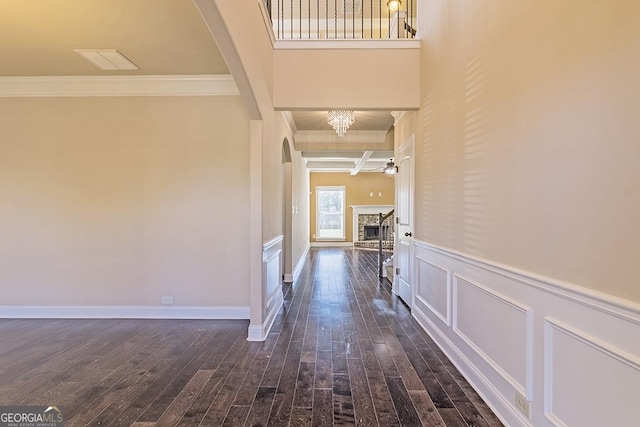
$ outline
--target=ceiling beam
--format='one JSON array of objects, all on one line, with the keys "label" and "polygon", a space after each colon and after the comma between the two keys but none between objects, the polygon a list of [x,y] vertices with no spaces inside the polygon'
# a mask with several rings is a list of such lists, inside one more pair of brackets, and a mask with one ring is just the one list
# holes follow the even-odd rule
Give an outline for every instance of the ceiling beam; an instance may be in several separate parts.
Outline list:
[{"label": "ceiling beam", "polygon": [[353,162],[329,161],[326,162],[322,161],[308,161],[306,164],[307,169],[327,169],[342,170],[346,172],[347,170],[351,170],[354,164]]},{"label": "ceiling beam", "polygon": [[360,170],[365,164],[373,154],[373,151],[365,151],[362,157],[358,161],[355,166],[355,168],[351,170],[350,174],[353,176],[357,175]]}]

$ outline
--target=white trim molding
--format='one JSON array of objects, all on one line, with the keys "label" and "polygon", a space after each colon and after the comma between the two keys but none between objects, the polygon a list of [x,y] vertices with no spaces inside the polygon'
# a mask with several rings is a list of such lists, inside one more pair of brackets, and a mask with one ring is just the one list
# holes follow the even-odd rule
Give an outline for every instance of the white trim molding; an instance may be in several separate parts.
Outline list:
[{"label": "white trim molding", "polygon": [[[640,305],[632,302],[460,252],[416,240],[414,258],[416,271],[420,273],[420,262],[431,264],[447,273],[447,282],[452,281],[452,298],[444,298],[444,273],[432,274],[427,271],[416,275],[416,301],[411,312],[415,318],[505,424],[544,427],[575,425],[635,425],[639,413],[629,410],[634,407],[640,375]],[[527,400],[529,412],[515,403],[522,398]],[[606,405],[602,401],[602,396],[592,390],[607,390]],[[451,310],[451,325],[443,318],[445,303],[447,313]]]},{"label": "white trim molding", "polygon": [[66,76],[0,77],[0,97],[110,97],[133,96],[236,96],[240,94],[232,75],[127,75],[125,76]]},{"label": "white trim molding", "polygon": [[472,255],[414,240],[417,245],[467,263],[474,266],[516,281],[527,286],[541,290],[586,306],[594,309],[601,310],[608,314],[616,316],[640,326],[640,304],[570,283],[547,277],[506,265],[481,258]]},{"label": "white trim molding", "polygon": [[[295,140],[295,137],[298,131],[295,121],[291,112],[292,111],[282,111],[282,114],[285,122],[291,134],[294,139]],[[292,145],[295,141],[292,141],[291,140]]]},{"label": "white trim molding", "polygon": [[[416,269],[415,280],[416,292],[414,292],[415,296],[415,304],[422,304],[448,326],[451,326],[452,322],[452,314],[451,316],[452,306],[451,302],[452,298],[452,275],[450,271],[440,266],[416,256],[415,263]],[[432,298],[424,297],[420,294],[421,290],[421,285],[424,280],[420,267],[424,265],[434,270],[431,271],[442,271],[445,275],[445,303],[446,307],[443,314],[435,305],[437,303],[436,298]],[[431,287],[438,284],[430,283]]]},{"label": "white trim molding", "polygon": [[[640,382],[640,358],[613,346],[609,343],[577,329],[551,317],[545,317],[544,322],[545,351],[544,356],[544,415],[556,426],[585,425],[604,425],[609,424],[608,420],[615,417],[617,412],[631,412],[630,408],[637,408],[637,387]],[[575,399],[587,407],[599,407],[602,402],[601,396],[591,394],[591,383],[595,380],[594,376],[584,377],[586,372],[602,372],[614,390],[619,386],[624,392],[620,392],[620,399],[613,400],[613,405],[608,405],[595,416],[586,411],[582,414],[567,413],[566,399]],[[571,388],[558,384],[557,375],[563,375],[565,371],[569,371],[575,382]],[[580,355],[590,355],[588,359],[584,357],[577,357],[573,354],[560,354],[562,347],[568,345],[574,349],[581,348]],[[556,412],[556,406],[574,419],[563,419],[563,414]],[[599,366],[586,366],[585,359],[590,360]],[[592,401],[587,397],[583,400],[578,397],[581,393],[586,393]],[[554,390],[554,384],[558,385],[561,390]],[[626,425],[618,422],[610,425]],[[581,385],[577,384],[581,381],[585,382]],[[636,409],[636,421],[638,412]]]},{"label": "white trim molding", "polygon": [[[477,353],[501,376],[516,390],[529,399],[532,399],[532,389],[531,385],[532,369],[532,354],[531,341],[533,332],[532,329],[532,310],[518,302],[496,292],[489,288],[474,282],[455,273],[453,279],[454,298],[453,299],[453,323],[452,328],[455,334],[459,336],[463,341]],[[489,297],[496,303],[503,306],[516,311],[524,316],[524,325],[519,331],[520,335],[524,334],[525,347],[524,351],[525,359],[524,363],[525,367],[525,377],[523,382],[519,381],[482,349],[481,345],[475,342],[460,329],[458,323],[460,316],[460,311],[458,306],[461,282]]]},{"label": "white trim molding", "polygon": [[393,116],[394,120],[394,126],[396,126],[402,118],[405,115],[407,111],[391,111],[391,115]]},{"label": "white trim molding", "polygon": [[305,249],[298,260],[293,270],[292,275],[292,282],[298,279],[303,270],[306,263],[308,254],[311,247],[309,243],[308,243]]},{"label": "white trim molding", "polygon": [[314,248],[318,247],[322,248],[333,247],[353,247],[353,243],[351,242],[329,241],[316,241],[314,242],[310,242],[310,247]]},{"label": "white trim molding", "polygon": [[265,261],[277,255],[278,248],[277,245],[279,245],[283,242],[284,236],[280,235],[263,244],[263,257]]},{"label": "white trim molding", "polygon": [[385,215],[391,211],[395,207],[392,205],[348,205],[353,210],[352,215],[352,238],[353,242],[359,241],[359,233],[358,216],[368,214],[368,215],[377,214],[381,213]]},{"label": "white trim molding", "polygon": [[387,131],[373,130],[352,130],[348,132],[342,137],[338,137],[335,131],[329,130],[324,131],[312,130],[298,130],[295,135],[295,140],[296,144],[311,143],[339,143],[343,144],[352,143],[361,143],[384,144],[386,140]]},{"label": "white trim molding", "polygon": [[419,310],[413,310],[412,315],[437,344],[447,357],[462,374],[502,422],[507,426],[520,426],[533,427],[530,421],[524,415],[513,409],[511,401],[501,393],[498,389],[472,361],[465,353],[461,352],[457,347],[441,329]]},{"label": "white trim molding", "polygon": [[264,315],[262,324],[251,324],[248,329],[248,341],[264,341],[267,337],[276,317],[284,302],[284,298],[282,292],[282,273],[281,266],[282,252],[284,236],[280,235],[263,244],[262,271],[262,311]]},{"label": "white trim molding", "polygon": [[249,306],[243,306],[134,306],[0,306],[0,318],[37,318],[102,319],[118,319],[122,318],[139,319],[249,319]]},{"label": "white trim molding", "polygon": [[303,50],[314,49],[406,49],[420,49],[420,40],[416,39],[324,39],[283,39],[279,40],[275,40],[274,47],[276,50],[283,49]]}]

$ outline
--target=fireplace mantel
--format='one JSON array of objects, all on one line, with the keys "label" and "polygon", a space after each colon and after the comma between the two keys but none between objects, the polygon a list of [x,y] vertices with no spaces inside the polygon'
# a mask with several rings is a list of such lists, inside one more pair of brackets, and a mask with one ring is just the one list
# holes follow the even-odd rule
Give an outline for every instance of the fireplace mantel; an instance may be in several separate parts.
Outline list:
[{"label": "fireplace mantel", "polygon": [[363,215],[368,214],[368,215],[381,213],[385,215],[393,209],[394,209],[394,205],[349,205],[353,210],[352,218],[353,220],[353,241],[355,242],[359,241],[358,230],[358,215]]}]

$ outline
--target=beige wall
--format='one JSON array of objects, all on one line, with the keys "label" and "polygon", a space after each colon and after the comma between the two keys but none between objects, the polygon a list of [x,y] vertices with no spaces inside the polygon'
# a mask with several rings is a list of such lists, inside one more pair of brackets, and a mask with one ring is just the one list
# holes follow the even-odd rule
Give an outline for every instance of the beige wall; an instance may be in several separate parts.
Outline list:
[{"label": "beige wall", "polygon": [[[311,241],[317,241],[313,236],[316,232],[316,186],[346,186],[346,216],[345,220],[346,228],[346,242],[353,242],[353,221],[351,205],[389,205],[393,206],[395,202],[394,177],[390,175],[383,174],[378,172],[372,172],[360,173],[356,176],[352,176],[348,173],[310,173],[310,193],[309,197],[310,215],[310,229]],[[373,192],[373,198],[369,195]],[[383,196],[378,196],[380,192]]]},{"label": "beige wall", "polygon": [[300,152],[293,150],[293,144],[291,144],[292,148],[292,179],[293,183],[292,194],[293,216],[292,214],[293,232],[292,240],[293,246],[293,265],[294,269],[307,248],[310,240],[309,226],[310,216],[310,200],[309,196],[310,186],[310,174],[306,167],[305,161],[302,157]]},{"label": "beige wall", "polygon": [[620,0],[603,2],[563,1],[512,1],[482,2],[427,0],[421,3],[426,21],[420,24],[423,31],[421,107],[416,125],[416,238],[425,241],[638,302],[640,298],[638,251],[640,247],[640,166],[640,127],[638,117],[640,109],[640,28],[637,24],[640,2]]},{"label": "beige wall", "polygon": [[274,108],[287,110],[301,108],[322,110],[339,108],[360,109],[416,109],[420,106],[419,89],[419,73],[420,49],[386,49],[276,49],[274,53],[273,66]]},{"label": "beige wall", "polygon": [[0,99],[0,291],[2,304],[31,305],[157,305],[165,295],[174,297],[174,304],[181,306],[248,306],[249,288],[246,258],[248,247],[249,189],[249,119],[240,97],[132,98],[60,98]]},{"label": "beige wall", "polygon": [[[281,187],[283,208],[282,229],[284,239],[283,250],[283,274],[287,276],[292,274],[298,262],[306,250],[309,243],[308,211],[309,207],[308,195],[309,191],[309,173],[300,152],[294,150],[293,143],[287,138],[283,141],[281,153],[283,181]],[[273,196],[266,206],[275,204]],[[284,154],[288,151],[289,155]]]},{"label": "beige wall", "polygon": [[261,174],[262,219],[261,223],[263,244],[282,234],[282,180],[283,182],[281,151],[284,138],[293,139],[280,112],[273,111],[273,49],[265,27],[264,19],[258,2],[250,0],[195,0],[208,23],[221,51],[227,62],[247,106],[251,113],[251,119],[262,122],[262,141],[256,141],[262,160],[261,171],[251,170]]}]

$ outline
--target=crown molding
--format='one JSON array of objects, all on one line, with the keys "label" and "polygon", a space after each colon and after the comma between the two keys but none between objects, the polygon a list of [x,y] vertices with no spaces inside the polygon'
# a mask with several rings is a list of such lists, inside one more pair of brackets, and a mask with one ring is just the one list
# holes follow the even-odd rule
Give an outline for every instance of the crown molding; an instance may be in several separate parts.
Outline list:
[{"label": "crown molding", "polygon": [[394,120],[394,126],[397,125],[397,124],[406,113],[408,111],[391,111],[391,115],[393,116]]},{"label": "crown molding", "polygon": [[292,136],[295,137],[298,131],[297,128],[295,121],[293,118],[291,111],[282,111],[282,114]]},{"label": "crown molding", "polygon": [[298,130],[295,136],[297,143],[334,143],[338,142],[343,143],[385,143],[387,131],[381,130],[370,130],[364,131],[350,130],[342,137],[338,137],[335,131],[328,130],[326,131],[314,131]]},{"label": "crown molding", "polygon": [[240,95],[232,75],[146,75],[144,76],[59,76],[15,77],[0,77],[0,97],[75,97],[130,96],[231,96]]}]

